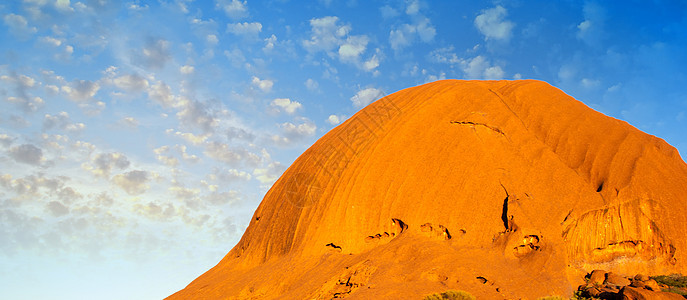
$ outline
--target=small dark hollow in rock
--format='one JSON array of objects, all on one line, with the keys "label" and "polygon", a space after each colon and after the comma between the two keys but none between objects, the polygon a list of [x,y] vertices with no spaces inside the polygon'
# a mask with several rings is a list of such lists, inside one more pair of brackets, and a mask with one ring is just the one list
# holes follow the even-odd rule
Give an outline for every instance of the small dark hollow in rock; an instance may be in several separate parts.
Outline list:
[{"label": "small dark hollow in rock", "polygon": [[330,243],[324,246],[329,247],[331,247],[335,249],[341,249],[341,247],[336,245],[332,243]]}]

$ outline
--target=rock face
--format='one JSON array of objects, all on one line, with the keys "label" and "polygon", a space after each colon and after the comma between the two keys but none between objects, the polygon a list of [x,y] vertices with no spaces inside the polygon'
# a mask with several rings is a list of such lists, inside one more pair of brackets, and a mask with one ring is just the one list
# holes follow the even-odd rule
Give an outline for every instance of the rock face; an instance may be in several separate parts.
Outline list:
[{"label": "rock face", "polygon": [[403,90],[376,101],[321,138],[292,164],[265,195],[241,241],[213,268],[169,298],[246,299],[258,298],[323,299],[415,298],[452,289],[468,291],[479,299],[534,298],[550,295],[571,295],[586,273],[599,268],[621,275],[687,273],[687,166],[673,147],[656,137],[644,133],[624,122],[602,115],[550,85],[537,81],[469,81],[445,80]]},{"label": "rock face", "polygon": [[[627,278],[611,272],[606,273],[604,270],[594,270],[585,277],[587,282],[578,287],[582,297],[597,299],[604,299],[615,300],[619,299],[638,300],[644,300],[677,299],[675,300],[686,299],[677,293],[663,292],[661,287],[657,281],[642,274],[638,274],[633,277]],[[670,287],[664,286],[665,290]]]},{"label": "rock face", "polygon": [[630,287],[624,287],[619,293],[618,299],[625,300],[683,300],[686,299],[677,294],[665,292],[653,292],[646,290]]}]

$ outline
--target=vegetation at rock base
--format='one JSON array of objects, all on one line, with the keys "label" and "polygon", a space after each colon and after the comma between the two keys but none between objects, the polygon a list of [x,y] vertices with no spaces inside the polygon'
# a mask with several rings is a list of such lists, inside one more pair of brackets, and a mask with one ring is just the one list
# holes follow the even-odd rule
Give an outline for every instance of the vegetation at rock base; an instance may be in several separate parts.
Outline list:
[{"label": "vegetation at rock base", "polygon": [[599,300],[600,298],[593,297],[589,297],[584,295],[584,292],[580,291],[575,291],[574,295],[569,299],[574,300]]},{"label": "vegetation at rock base", "polygon": [[673,287],[678,287],[687,288],[687,276],[683,276],[679,274],[672,274],[670,275],[666,275],[654,276],[650,277],[655,280],[660,284],[662,284]]},{"label": "vegetation at rock base", "polygon": [[687,277],[680,274],[673,274],[669,275],[662,275],[650,277],[660,284],[667,286],[667,288],[661,289],[666,292],[670,292],[682,295],[683,296],[687,296]]},{"label": "vegetation at rock base", "polygon": [[424,300],[477,300],[474,296],[467,292],[463,291],[458,291],[450,290],[445,292],[429,295],[424,298]]}]

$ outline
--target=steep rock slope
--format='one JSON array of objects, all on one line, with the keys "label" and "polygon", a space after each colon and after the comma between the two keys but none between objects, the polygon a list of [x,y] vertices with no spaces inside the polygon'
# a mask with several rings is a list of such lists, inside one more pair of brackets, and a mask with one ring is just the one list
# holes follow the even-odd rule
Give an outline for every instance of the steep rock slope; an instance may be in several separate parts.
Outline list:
[{"label": "steep rock slope", "polygon": [[619,120],[602,115],[550,85],[537,81],[471,81],[445,80],[403,90],[376,101],[321,138],[291,165],[265,196],[241,240],[218,265],[169,298],[249,299],[258,298],[326,299],[344,297],[353,299],[380,298],[414,298],[449,289],[462,289],[484,298],[534,298],[547,295],[570,295],[584,273],[599,268],[622,274],[687,272],[687,167],[674,147]]}]

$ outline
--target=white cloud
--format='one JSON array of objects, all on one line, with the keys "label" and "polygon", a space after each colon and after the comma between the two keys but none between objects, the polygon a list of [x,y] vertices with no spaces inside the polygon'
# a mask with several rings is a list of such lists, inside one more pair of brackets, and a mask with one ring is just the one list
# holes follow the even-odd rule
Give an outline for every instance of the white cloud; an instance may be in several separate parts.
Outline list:
[{"label": "white cloud", "polygon": [[25,17],[11,13],[4,16],[3,18],[4,22],[10,29],[12,33],[21,36],[25,36],[30,35],[38,31],[37,30],[36,27],[30,27]]},{"label": "white cloud", "polygon": [[380,50],[370,58],[364,60],[363,56],[367,48],[370,38],[365,35],[349,35],[352,29],[350,25],[346,24],[339,24],[339,17],[331,16],[320,18],[315,18],[310,20],[311,32],[311,36],[309,40],[303,40],[302,45],[308,52],[312,54],[320,52],[324,52],[330,57],[337,58],[342,62],[352,64],[362,70],[368,71],[372,71],[379,66],[379,58],[378,54]]},{"label": "white cloud", "polygon": [[360,55],[364,52],[369,41],[369,38],[366,36],[349,36],[344,43],[340,46],[338,51],[339,57],[342,61],[356,62],[360,59]]},{"label": "white cloud", "polygon": [[247,1],[234,0],[216,0],[216,7],[221,9],[231,18],[236,19],[245,18],[248,14]]},{"label": "white cloud", "polygon": [[63,46],[61,51],[55,54],[54,57],[55,59],[61,61],[66,62],[70,60],[74,51],[74,47],[71,45],[65,45]]},{"label": "white cloud", "polygon": [[75,80],[68,84],[61,87],[61,91],[66,94],[69,100],[76,102],[86,102],[91,101],[96,94],[100,88],[100,86],[97,82],[93,82],[88,80]]},{"label": "white cloud", "polygon": [[339,18],[335,16],[327,16],[322,18],[314,18],[310,20],[311,32],[311,38],[308,40],[303,40],[302,43],[303,47],[309,52],[314,53],[320,51],[331,51],[341,44],[342,40],[351,30],[351,25],[338,25]]},{"label": "white cloud", "polygon": [[148,68],[158,70],[163,69],[166,63],[171,57],[169,50],[170,45],[169,41],[162,39],[152,40],[154,39],[149,39],[144,47],[139,51],[141,52],[134,53],[133,59],[140,64]]},{"label": "white cloud", "polygon": [[42,141],[41,146],[46,149],[51,150],[62,150],[69,141],[69,137],[65,135],[56,134],[54,135],[44,133],[42,134],[41,135]]},{"label": "white cloud", "polygon": [[444,72],[440,72],[437,76],[437,74],[429,74],[427,70],[423,69],[422,72],[423,75],[427,75],[426,76],[425,82],[434,82],[434,81],[446,79],[445,73]]},{"label": "white cloud", "polygon": [[406,1],[407,4],[406,9],[406,14],[411,15],[415,15],[419,13],[420,8],[420,4],[419,0],[409,0],[411,1]]},{"label": "white cloud", "polygon": [[49,95],[53,96],[58,94],[60,90],[58,86],[54,85],[46,85],[45,87],[46,91]]},{"label": "white cloud", "polygon": [[302,108],[302,104],[296,101],[292,101],[288,98],[277,98],[272,101],[270,105],[278,110],[282,110],[289,114],[294,114],[297,110]]},{"label": "white cloud", "polygon": [[480,55],[472,58],[466,59],[458,57],[453,51],[454,47],[447,47],[433,50],[427,57],[431,61],[459,66],[463,72],[466,79],[504,79],[505,73],[501,67],[493,64],[485,57]]},{"label": "white cloud", "polygon": [[254,165],[260,162],[260,158],[259,156],[244,149],[239,147],[231,147],[227,144],[213,141],[214,142],[207,142],[205,145],[205,149],[204,154],[213,159],[232,165],[237,165],[241,163],[245,163],[249,165]]},{"label": "white cloud", "polygon": [[412,34],[414,34],[415,28],[408,24],[403,24],[400,28],[395,30],[391,30],[389,36],[389,40],[391,47],[395,50],[399,50],[408,46],[411,44]]},{"label": "white cloud", "polygon": [[275,182],[283,173],[286,169],[281,163],[277,162],[272,162],[265,168],[257,168],[253,170],[253,176],[259,181],[263,184],[271,184]]},{"label": "white cloud", "polygon": [[390,31],[389,38],[389,42],[392,48],[396,51],[398,51],[413,44],[418,37],[422,42],[427,43],[432,41],[436,34],[436,29],[431,23],[429,19],[425,17],[421,17],[411,24],[402,24],[397,28]]},{"label": "white cloud", "polygon": [[243,67],[246,60],[246,58],[241,50],[237,48],[235,48],[231,50],[226,50],[225,49],[224,54],[229,60],[232,64],[233,66],[238,68]]},{"label": "white cloud", "polygon": [[95,101],[97,102],[89,103],[80,103],[79,106],[84,112],[86,114],[90,116],[94,116],[99,114],[106,108],[106,104],[104,102],[100,101]]},{"label": "white cloud", "polygon": [[180,97],[176,107],[180,109],[179,110],[176,115],[178,119],[184,127],[199,129],[204,133],[210,133],[218,126],[219,122],[215,115],[216,111],[212,108],[210,104],[206,102],[201,102],[189,99],[184,97]]},{"label": "white cloud", "polygon": [[484,76],[483,74],[484,79],[501,79],[503,78],[505,73],[504,72],[501,68],[500,66],[489,66],[491,67],[487,67],[484,71]]},{"label": "white cloud", "polygon": [[[34,112],[41,108],[44,104],[43,99],[39,97],[30,95],[30,90],[41,83],[36,81],[34,78],[24,75],[18,75],[13,73],[10,75],[4,75],[0,76],[0,80],[9,82],[14,85],[15,96],[7,96],[5,100],[16,105],[24,112]],[[4,92],[2,89],[0,92]]]},{"label": "white cloud", "polygon": [[354,106],[358,108],[366,106],[372,102],[382,97],[385,94],[381,90],[374,88],[367,88],[357,92],[354,96],[350,98]]},{"label": "white cloud", "polygon": [[211,175],[211,179],[222,182],[246,181],[251,180],[251,174],[246,172],[235,169],[229,169],[225,170],[215,169]]},{"label": "white cloud", "polygon": [[193,66],[187,65],[183,65],[185,66],[180,67],[180,72],[183,74],[190,74],[194,73],[195,69]]},{"label": "white cloud", "polygon": [[43,154],[43,150],[31,144],[23,144],[10,148],[8,153],[11,158],[18,162],[33,165],[39,165],[44,159]]},{"label": "white cloud", "polygon": [[177,199],[182,200],[186,200],[188,204],[189,202],[195,198],[200,194],[200,189],[196,188],[188,188],[181,186],[173,186],[169,188],[169,191],[173,193]]},{"label": "white cloud", "polygon": [[432,50],[428,56],[429,60],[439,63],[452,64],[456,64],[461,63],[462,59],[458,58],[458,56],[453,52],[455,47],[451,46]]},{"label": "white cloud", "polygon": [[187,147],[184,145],[175,145],[174,148],[178,153],[180,153],[183,160],[189,163],[196,163],[200,161],[200,158],[197,156],[192,154],[188,154],[187,151]]},{"label": "white cloud", "polygon": [[127,9],[131,10],[132,11],[144,11],[149,9],[149,7],[148,5],[144,5],[142,6],[135,3],[129,3],[127,7]]},{"label": "white cloud", "polygon": [[500,5],[490,9],[482,10],[482,13],[475,18],[474,23],[477,28],[484,36],[485,40],[508,40],[515,25],[512,21],[506,20],[507,10]]},{"label": "white cloud", "polygon": [[178,209],[174,207],[172,203],[160,204],[153,202],[149,202],[146,204],[142,204],[138,203],[133,206],[133,211],[137,214],[141,215],[153,220],[168,220],[172,218],[180,215]]},{"label": "white cloud", "polygon": [[[380,59],[377,54],[375,54],[370,58],[362,63],[362,69],[366,71],[374,71],[380,64]],[[374,76],[378,75],[380,73],[377,71],[375,71]]]},{"label": "white cloud", "polygon": [[577,27],[579,31],[578,32],[577,36],[578,38],[582,38],[592,27],[592,21],[588,20],[584,20],[586,21],[581,22]]},{"label": "white cloud", "polygon": [[45,114],[43,124],[43,129],[47,130],[55,128],[74,132],[83,130],[86,126],[82,123],[73,123],[70,118],[67,112],[62,111],[55,115]]},{"label": "white cloud", "polygon": [[218,44],[219,40],[217,36],[214,34],[210,34],[206,36],[206,40],[208,44],[213,45],[214,45]]},{"label": "white cloud", "polygon": [[600,86],[601,82],[598,80],[586,78],[582,78],[580,82],[581,86],[588,89],[595,88],[599,86]]},{"label": "white cloud", "polygon": [[141,76],[137,74],[128,74],[130,75],[125,75],[114,78],[111,82],[118,88],[130,92],[141,92],[147,89],[149,85],[149,83],[146,79]]},{"label": "white cloud", "polygon": [[25,112],[32,112],[36,111],[42,107],[43,107],[44,103],[43,99],[39,97],[28,98],[20,97],[13,97],[11,96],[6,98],[7,102],[13,103],[21,108]]},{"label": "white cloud", "polygon": [[395,9],[388,5],[383,5],[385,6],[380,7],[380,12],[382,16],[384,19],[388,19],[396,17],[400,15],[400,13]]},{"label": "white cloud", "polygon": [[317,90],[319,85],[317,81],[313,80],[312,78],[308,78],[305,82],[304,84],[308,90],[312,91],[316,91]]},{"label": "white cloud", "polygon": [[478,56],[471,59],[462,61],[461,63],[463,71],[467,79],[502,79],[505,73],[500,66],[495,66],[490,63],[484,56]]},{"label": "white cloud", "polygon": [[50,202],[46,204],[46,208],[53,216],[58,217],[65,215],[69,213],[69,208],[68,208],[62,203],[58,201],[50,201]]},{"label": "white cloud", "polygon": [[253,76],[251,82],[252,85],[260,89],[261,91],[266,92],[270,92],[273,86],[273,81],[265,79],[261,80],[261,79],[255,76]]},{"label": "white cloud", "polygon": [[13,142],[13,141],[17,139],[15,138],[3,133],[4,134],[0,134],[0,145],[2,145],[4,147],[9,147]]},{"label": "white cloud", "polygon": [[118,169],[123,170],[129,167],[130,163],[128,159],[124,154],[120,153],[116,153],[101,153],[95,156],[92,160],[90,164],[86,163],[83,164],[82,167],[87,170],[91,171],[92,174],[99,177],[109,178],[110,172],[114,169]]},{"label": "white cloud", "polygon": [[163,82],[158,82],[151,86],[147,91],[148,97],[158,103],[164,108],[168,109],[173,107],[177,105],[177,99],[172,93],[171,89],[168,85]]},{"label": "white cloud", "polygon": [[163,146],[153,150],[153,151],[156,155],[156,159],[166,165],[170,167],[175,167],[179,164],[179,160],[175,157],[168,155],[164,155],[169,153],[170,146]]},{"label": "white cloud", "polygon": [[309,120],[305,119],[303,123],[297,125],[289,122],[284,123],[279,126],[283,129],[287,136],[294,137],[304,137],[311,136],[315,133],[317,128],[315,124]]},{"label": "white cloud", "polygon": [[583,12],[585,20],[578,24],[577,38],[583,41],[590,46],[598,45],[600,42],[603,34],[606,17],[606,13],[603,7],[594,2],[586,1],[583,7]]},{"label": "white cloud", "polygon": [[234,190],[223,192],[214,192],[204,197],[203,201],[213,205],[224,205],[229,203],[233,203],[240,200],[240,193]]},{"label": "white cloud", "polygon": [[169,129],[165,131],[167,134],[171,134],[184,140],[194,145],[200,145],[204,143],[208,138],[209,134],[196,135],[192,133],[183,132],[177,131],[172,130],[174,129]]},{"label": "white cloud", "polygon": [[262,24],[258,22],[252,22],[250,23],[246,22],[241,23],[231,23],[227,25],[227,32],[238,35],[249,37],[257,37],[260,32],[261,32],[262,28]]},{"label": "white cloud", "polygon": [[427,43],[433,40],[436,34],[436,30],[428,18],[423,18],[415,24],[416,30],[420,38],[423,42]]},{"label": "white cloud", "polygon": [[65,12],[70,12],[75,10],[70,6],[70,0],[56,0],[54,6],[59,10]]},{"label": "white cloud", "polygon": [[139,124],[139,121],[133,117],[124,117],[118,122],[121,124],[126,127],[133,128],[137,128]]},{"label": "white cloud", "polygon": [[190,163],[196,163],[201,160],[198,156],[189,154],[187,152],[187,147],[184,145],[178,145],[178,144],[172,147],[168,146],[163,146],[152,150],[156,155],[156,159],[166,165],[171,167],[175,167],[179,164],[180,160],[178,159],[179,155],[183,161]]},{"label": "white cloud", "polygon": [[62,43],[63,42],[59,39],[47,36],[44,36],[40,38],[40,41],[47,44],[55,47],[59,47]]},{"label": "white cloud", "polygon": [[317,126],[310,120],[306,118],[299,118],[301,124],[290,123],[292,122],[286,122],[278,125],[282,131],[282,135],[274,135],[271,137],[272,141],[277,145],[282,146],[292,146],[306,138],[312,136],[316,133]]},{"label": "white cloud", "polygon": [[331,114],[326,120],[326,122],[332,125],[337,125],[344,121],[346,118],[346,116],[344,115],[337,115]]},{"label": "white cloud", "polygon": [[263,47],[263,51],[268,52],[272,51],[274,48],[277,41],[277,37],[273,34],[269,37],[264,39],[265,43],[265,46]]},{"label": "white cloud", "polygon": [[146,171],[138,170],[134,170],[121,174],[116,175],[112,178],[112,182],[119,187],[124,190],[127,194],[132,195],[139,195],[145,193],[150,187],[146,184],[151,180],[152,174]]}]

